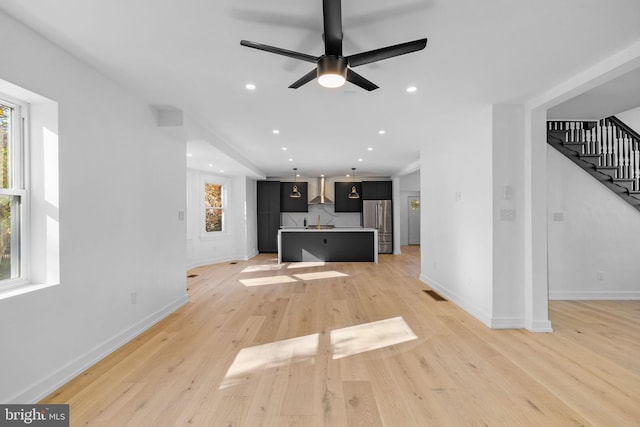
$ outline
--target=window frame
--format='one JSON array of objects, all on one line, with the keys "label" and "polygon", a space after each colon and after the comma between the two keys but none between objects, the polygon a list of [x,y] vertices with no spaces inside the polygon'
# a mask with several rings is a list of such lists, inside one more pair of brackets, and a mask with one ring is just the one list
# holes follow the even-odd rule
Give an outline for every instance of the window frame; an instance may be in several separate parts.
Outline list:
[{"label": "window frame", "polygon": [[[29,214],[28,180],[29,168],[28,162],[29,144],[28,134],[29,124],[29,104],[0,91],[0,103],[13,109],[10,139],[11,172],[9,188],[0,188],[0,195],[20,196],[19,210],[17,219],[19,239],[18,250],[19,260],[19,275],[14,278],[0,280],[0,292],[20,287],[30,283],[29,270]],[[16,247],[12,243],[12,248]]]},{"label": "window frame", "polygon": [[[211,178],[206,178],[201,181],[200,191],[201,209],[201,219],[200,224],[201,234],[206,237],[213,237],[225,235],[227,234],[227,230],[226,207],[228,202],[227,195],[227,183]],[[206,231],[206,221],[207,217],[206,213],[208,208],[205,202],[206,188],[207,185],[217,185],[221,187],[221,193],[222,205],[220,209],[222,213],[222,226],[220,231]]]}]

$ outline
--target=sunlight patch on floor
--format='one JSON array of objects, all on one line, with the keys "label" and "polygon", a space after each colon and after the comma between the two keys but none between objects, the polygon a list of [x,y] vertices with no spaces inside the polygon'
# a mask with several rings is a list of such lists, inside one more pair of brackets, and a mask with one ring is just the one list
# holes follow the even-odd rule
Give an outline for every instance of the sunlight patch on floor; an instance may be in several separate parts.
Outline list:
[{"label": "sunlight patch on floor", "polygon": [[242,270],[241,273],[255,272],[262,271],[269,271],[278,270],[284,267],[284,265],[282,264],[265,264],[261,265],[257,265],[249,266]]},{"label": "sunlight patch on floor", "polygon": [[[252,374],[257,373],[269,368],[278,368],[301,362],[314,363],[319,346],[320,334],[313,334],[241,349],[227,372],[219,389],[230,387],[251,380]],[[398,344],[417,339],[417,337],[402,317],[396,317],[388,319],[332,330],[330,334],[330,347],[333,360],[341,359],[349,356]]]},{"label": "sunlight patch on floor", "polygon": [[325,266],[326,263],[321,261],[317,261],[319,262],[294,262],[290,264],[287,268],[292,269],[302,268],[313,267],[320,267]]},{"label": "sunlight patch on floor", "polygon": [[297,280],[289,276],[285,275],[278,275],[280,276],[258,277],[260,278],[243,279],[239,280],[242,284],[248,287],[255,286],[260,286],[285,283],[296,282]]},{"label": "sunlight patch on floor", "polygon": [[319,335],[318,333],[241,349],[228,371],[219,389],[223,389],[247,381],[252,373],[256,373],[265,369],[281,367],[306,361],[312,361],[318,349]]},{"label": "sunlight patch on floor", "polygon": [[299,274],[296,274],[293,276],[301,280],[313,280],[340,277],[348,276],[348,274],[343,273],[336,271],[324,271],[320,272],[316,272]]},{"label": "sunlight patch on floor", "polygon": [[402,317],[396,317],[379,321],[333,330],[330,334],[333,355],[333,359],[341,359],[352,355],[385,347],[417,339],[417,337]]}]

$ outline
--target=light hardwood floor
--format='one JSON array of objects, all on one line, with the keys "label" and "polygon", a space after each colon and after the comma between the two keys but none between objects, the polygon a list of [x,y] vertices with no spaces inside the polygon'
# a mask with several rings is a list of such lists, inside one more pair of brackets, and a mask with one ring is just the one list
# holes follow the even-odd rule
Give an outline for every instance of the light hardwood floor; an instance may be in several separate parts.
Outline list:
[{"label": "light hardwood floor", "polygon": [[118,426],[473,426],[640,426],[640,302],[550,302],[550,315],[555,333],[535,334],[522,330],[490,330],[449,301],[437,301],[422,291],[427,287],[417,279],[419,272],[418,247],[403,247],[403,255],[381,255],[380,263],[337,263],[320,266],[277,265],[274,255],[260,255],[252,260],[201,267],[189,272],[198,276],[187,280],[191,302],[42,401],[48,403],[70,403],[71,425]]}]

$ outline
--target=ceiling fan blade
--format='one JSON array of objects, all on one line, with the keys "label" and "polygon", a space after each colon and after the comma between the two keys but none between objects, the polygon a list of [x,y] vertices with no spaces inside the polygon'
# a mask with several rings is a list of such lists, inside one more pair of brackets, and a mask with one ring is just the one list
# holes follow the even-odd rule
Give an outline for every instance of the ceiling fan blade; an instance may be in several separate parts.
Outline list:
[{"label": "ceiling fan blade", "polygon": [[343,37],[342,28],[341,5],[341,0],[323,0],[323,14],[324,30],[325,54],[340,56],[342,55],[342,41]]},{"label": "ceiling fan blade", "polygon": [[289,86],[289,88],[291,88],[296,89],[309,82],[313,80],[317,77],[317,69],[313,69],[313,70],[306,74],[298,80]]},{"label": "ceiling fan blade", "polygon": [[347,69],[347,73],[346,80],[368,91],[376,90],[378,86],[363,77],[350,69]]},{"label": "ceiling fan blade", "polygon": [[254,42],[245,40],[241,40],[240,44],[243,46],[249,47],[268,52],[285,56],[297,59],[308,62],[317,63],[318,57],[298,52],[280,48],[272,46]]},{"label": "ceiling fan blade", "polygon": [[386,47],[365,52],[353,55],[347,57],[348,62],[351,67],[354,67],[370,63],[421,50],[425,48],[427,43],[427,38],[417,40]]}]

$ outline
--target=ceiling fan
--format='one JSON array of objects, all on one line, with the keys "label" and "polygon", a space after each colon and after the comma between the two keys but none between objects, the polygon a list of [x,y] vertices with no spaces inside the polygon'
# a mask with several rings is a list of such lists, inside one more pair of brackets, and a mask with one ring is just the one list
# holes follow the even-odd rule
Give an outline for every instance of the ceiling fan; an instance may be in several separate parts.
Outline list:
[{"label": "ceiling fan", "polygon": [[420,39],[347,56],[343,56],[342,47],[343,32],[342,31],[341,0],[323,0],[323,17],[324,31],[323,38],[326,52],[320,56],[315,56],[246,40],[241,40],[241,45],[317,64],[315,68],[288,87],[296,89],[317,78],[320,85],[331,88],[339,87],[348,81],[368,91],[376,90],[378,86],[355,72],[350,68],[425,49],[427,42],[427,38]]}]

